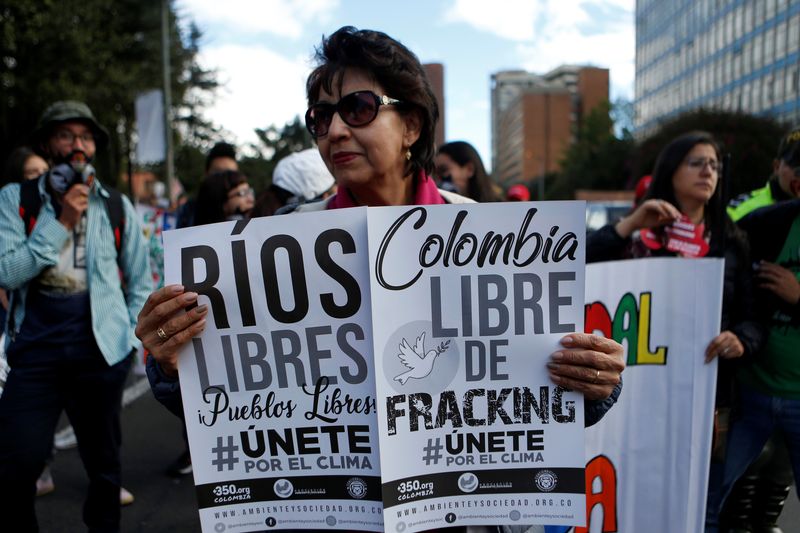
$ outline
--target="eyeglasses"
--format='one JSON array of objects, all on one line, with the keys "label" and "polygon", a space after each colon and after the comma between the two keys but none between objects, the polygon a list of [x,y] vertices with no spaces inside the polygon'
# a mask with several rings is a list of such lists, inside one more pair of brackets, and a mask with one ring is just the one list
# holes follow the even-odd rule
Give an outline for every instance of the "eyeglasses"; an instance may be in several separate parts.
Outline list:
[{"label": "eyeglasses", "polygon": [[72,131],[65,129],[60,129],[55,132],[55,137],[58,142],[71,145],[74,144],[76,138],[79,138],[83,144],[94,143],[94,135],[90,132],[86,132],[79,135],[72,132]]},{"label": "eyeglasses", "polygon": [[312,137],[317,138],[327,135],[334,113],[338,113],[344,122],[351,127],[362,127],[370,123],[377,117],[380,106],[401,104],[402,102],[384,95],[380,96],[371,91],[358,91],[343,96],[336,104],[326,103],[317,103],[309,107],[305,116],[306,126]]},{"label": "eyeglasses", "polygon": [[722,163],[718,161],[713,159],[699,158],[693,158],[686,161],[687,166],[692,169],[698,171],[702,171],[707,164],[712,172],[717,172],[721,171],[722,167]]},{"label": "eyeglasses", "polygon": [[228,194],[228,198],[231,199],[238,197],[254,197],[254,189],[251,187],[247,187],[247,188],[234,191]]}]

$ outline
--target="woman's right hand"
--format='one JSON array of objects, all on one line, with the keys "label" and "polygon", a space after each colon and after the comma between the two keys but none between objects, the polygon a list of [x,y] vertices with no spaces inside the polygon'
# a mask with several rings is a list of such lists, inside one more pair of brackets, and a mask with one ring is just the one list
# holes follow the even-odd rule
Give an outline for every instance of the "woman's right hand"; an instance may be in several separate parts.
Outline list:
[{"label": "woman's right hand", "polygon": [[145,348],[149,351],[166,374],[173,377],[177,376],[177,356],[182,347],[205,328],[208,308],[205,304],[184,312],[185,308],[196,304],[198,295],[194,292],[184,292],[184,287],[180,285],[169,285],[151,293],[138,316],[138,320],[135,332]]},{"label": "woman's right hand", "polygon": [[674,206],[665,200],[653,199],[649,199],[637,207],[633,212],[622,219],[615,226],[616,231],[621,237],[626,238],[630,237],[634,231],[649,228],[666,225],[680,219],[681,215],[680,211]]}]

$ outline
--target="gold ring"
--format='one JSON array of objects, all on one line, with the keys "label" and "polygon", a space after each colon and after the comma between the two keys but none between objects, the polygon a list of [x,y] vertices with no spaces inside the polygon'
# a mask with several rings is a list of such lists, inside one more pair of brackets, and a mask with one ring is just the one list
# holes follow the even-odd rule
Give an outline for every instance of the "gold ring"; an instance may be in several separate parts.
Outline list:
[{"label": "gold ring", "polygon": [[599,379],[600,375],[600,371],[598,368],[596,371],[596,375],[594,379],[594,383],[597,383]]},{"label": "gold ring", "polygon": [[156,332],[158,336],[162,341],[166,341],[169,338],[165,331],[164,331],[162,327],[159,327],[156,331]]}]

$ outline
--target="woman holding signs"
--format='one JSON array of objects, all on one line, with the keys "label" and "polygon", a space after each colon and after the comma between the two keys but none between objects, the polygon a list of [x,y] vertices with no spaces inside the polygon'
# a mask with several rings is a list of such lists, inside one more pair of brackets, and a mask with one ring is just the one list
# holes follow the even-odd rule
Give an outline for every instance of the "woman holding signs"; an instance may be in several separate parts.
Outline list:
[{"label": "woman holding signs", "polygon": [[[439,113],[435,98],[419,59],[402,44],[380,32],[344,27],[325,39],[317,53],[318,66],[310,75],[307,82],[308,110],[305,117],[308,130],[316,140],[321,156],[338,183],[338,193],[322,202],[302,205],[296,212],[363,206],[427,205],[472,202],[462,196],[437,189],[430,175],[434,165],[434,131]],[[156,395],[180,410],[180,402],[175,393],[161,394],[160,390],[177,390],[175,383],[177,372],[177,355],[182,346],[205,328],[206,306],[183,311],[197,302],[197,295],[173,284],[153,293],[140,314],[137,334],[152,355],[148,370]],[[549,367],[552,380],[557,384],[584,394],[586,399],[586,424],[594,424],[612,406],[621,391],[621,373],[624,367],[622,346],[612,340],[581,333],[574,333],[562,338],[563,349],[553,354]]]},{"label": "woman holding signs", "polygon": [[[733,223],[724,210],[720,184],[721,163],[719,146],[711,135],[704,132],[691,132],[678,137],[664,148],[657,159],[652,182],[642,203],[627,216],[614,225],[604,226],[587,239],[587,262],[644,257],[725,257],[721,333],[710,342],[705,351],[706,363],[719,356],[716,406],[724,414],[733,402],[735,365],[737,359],[754,355],[759,351],[764,337],[763,326],[755,319],[751,271],[746,237]],[[716,485],[724,442],[718,437],[715,441],[709,486],[708,524],[716,524]]]}]

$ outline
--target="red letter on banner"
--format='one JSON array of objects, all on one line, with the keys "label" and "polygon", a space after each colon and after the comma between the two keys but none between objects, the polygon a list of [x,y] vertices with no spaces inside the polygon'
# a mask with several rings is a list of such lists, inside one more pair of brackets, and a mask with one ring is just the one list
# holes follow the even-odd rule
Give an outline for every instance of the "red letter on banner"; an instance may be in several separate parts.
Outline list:
[{"label": "red letter on banner", "polygon": [[584,329],[585,333],[593,334],[597,331],[601,332],[606,338],[612,338],[612,323],[610,315],[604,304],[600,302],[585,305],[585,325]]},{"label": "red letter on banner", "polygon": [[[595,505],[599,504],[602,508],[603,515],[602,532],[617,532],[617,508],[616,504],[617,484],[616,472],[614,466],[607,457],[600,455],[593,459],[587,464],[585,472],[586,485],[587,527],[575,527],[575,533],[588,533],[589,529],[592,511]],[[599,478],[601,486],[600,491],[596,493],[592,491],[594,480]]]}]

